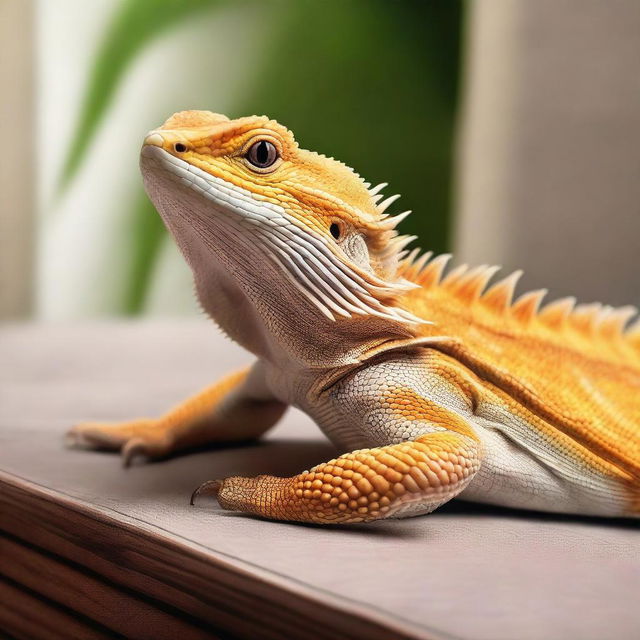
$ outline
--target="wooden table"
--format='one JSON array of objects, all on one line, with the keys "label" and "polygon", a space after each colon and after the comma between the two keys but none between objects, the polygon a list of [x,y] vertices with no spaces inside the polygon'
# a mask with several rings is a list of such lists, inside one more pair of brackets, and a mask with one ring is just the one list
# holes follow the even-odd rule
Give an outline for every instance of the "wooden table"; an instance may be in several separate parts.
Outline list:
[{"label": "wooden table", "polygon": [[239,637],[248,638],[459,638],[480,639],[575,638],[640,638],[640,531],[632,522],[551,516],[454,503],[427,517],[339,528],[326,528],[266,521],[220,510],[210,499],[189,507],[189,492],[203,480],[230,474],[293,474],[336,453],[306,417],[293,410],[262,444],[199,452],[123,471],[113,454],[64,449],[61,436],[68,426],[81,419],[112,420],[157,413],[250,357],[218,335],[207,323],[194,321],[63,326],[5,326],[0,332],[0,629],[16,638],[83,638],[100,637],[159,638]]}]

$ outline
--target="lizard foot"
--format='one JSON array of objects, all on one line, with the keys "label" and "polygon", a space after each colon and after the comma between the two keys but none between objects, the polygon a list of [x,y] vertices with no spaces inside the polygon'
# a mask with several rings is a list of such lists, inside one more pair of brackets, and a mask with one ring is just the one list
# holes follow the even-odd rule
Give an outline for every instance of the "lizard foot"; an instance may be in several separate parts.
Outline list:
[{"label": "lizard foot", "polygon": [[123,466],[128,467],[136,456],[144,456],[150,459],[165,457],[171,451],[171,442],[157,429],[157,420],[147,419],[140,419],[121,423],[103,423],[87,422],[76,425],[67,432],[65,438],[67,446],[78,448],[119,451],[122,457]]}]

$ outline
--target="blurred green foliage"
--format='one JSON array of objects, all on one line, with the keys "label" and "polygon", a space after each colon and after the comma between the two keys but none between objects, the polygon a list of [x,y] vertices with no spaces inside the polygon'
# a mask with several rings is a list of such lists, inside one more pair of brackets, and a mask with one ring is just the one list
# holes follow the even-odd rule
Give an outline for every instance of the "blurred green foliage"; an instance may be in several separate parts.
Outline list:
[{"label": "blurred green foliage", "polygon": [[[447,249],[452,192],[452,155],[459,81],[463,0],[263,0],[275,14],[274,28],[260,57],[252,61],[250,90],[238,99],[232,117],[265,113],[292,129],[301,146],[341,159],[372,183],[390,182],[387,193],[402,193],[402,207],[415,211],[403,224],[402,231],[418,235],[422,246],[439,252]],[[153,38],[199,11],[223,6],[226,0],[123,0],[99,49],[74,136],[69,148],[60,182],[62,189],[72,180],[129,65]],[[131,206],[129,229],[135,252],[122,312],[140,312],[164,234],[160,218],[142,192]]]},{"label": "blurred green foliage", "polygon": [[167,29],[195,13],[216,4],[215,0],[128,0],[123,2],[111,23],[99,48],[86,91],[78,122],[69,148],[59,182],[60,191],[64,190],[75,174],[82,162],[93,137],[126,71],[137,55],[151,40]]}]

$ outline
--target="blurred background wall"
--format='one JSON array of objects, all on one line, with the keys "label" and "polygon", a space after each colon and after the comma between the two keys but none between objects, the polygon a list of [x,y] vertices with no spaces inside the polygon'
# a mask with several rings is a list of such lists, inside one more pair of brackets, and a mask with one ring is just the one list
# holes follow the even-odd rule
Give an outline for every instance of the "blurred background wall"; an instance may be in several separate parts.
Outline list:
[{"label": "blurred background wall", "polygon": [[490,0],[471,3],[466,58],[467,78],[458,161],[458,203],[455,228],[455,245],[459,256],[472,263],[497,262],[507,269],[525,268],[524,288],[549,287],[551,296],[575,295],[586,303],[595,300],[617,305],[640,302],[640,3],[636,0]]},{"label": "blurred background wall", "polygon": [[610,303],[640,302],[640,281],[633,268],[640,249],[640,80],[636,60],[640,59],[640,4],[634,0],[482,0],[387,1],[383,0],[63,0],[0,0],[1,137],[12,153],[2,155],[0,215],[0,316],[57,319],[118,315],[197,313],[189,273],[143,193],[136,161],[142,136],[177,109],[206,108],[234,117],[263,112],[291,127],[302,146],[332,155],[352,165],[372,183],[384,181],[404,196],[398,206],[414,210],[402,231],[419,234],[421,246],[440,252],[454,248],[457,260],[527,268],[525,284]]}]

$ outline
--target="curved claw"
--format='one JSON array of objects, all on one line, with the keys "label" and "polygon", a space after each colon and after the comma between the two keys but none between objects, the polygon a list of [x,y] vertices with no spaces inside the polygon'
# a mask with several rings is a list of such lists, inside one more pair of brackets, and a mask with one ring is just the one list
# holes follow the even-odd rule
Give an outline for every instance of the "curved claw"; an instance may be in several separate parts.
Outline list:
[{"label": "curved claw", "polygon": [[222,486],[223,482],[222,480],[210,480],[203,483],[192,493],[190,501],[190,505],[194,505],[196,497],[203,495],[208,495],[217,496]]},{"label": "curved claw", "polygon": [[130,467],[133,458],[138,455],[148,455],[148,445],[142,438],[133,438],[124,445],[121,452],[122,458],[122,463],[124,468]]}]

